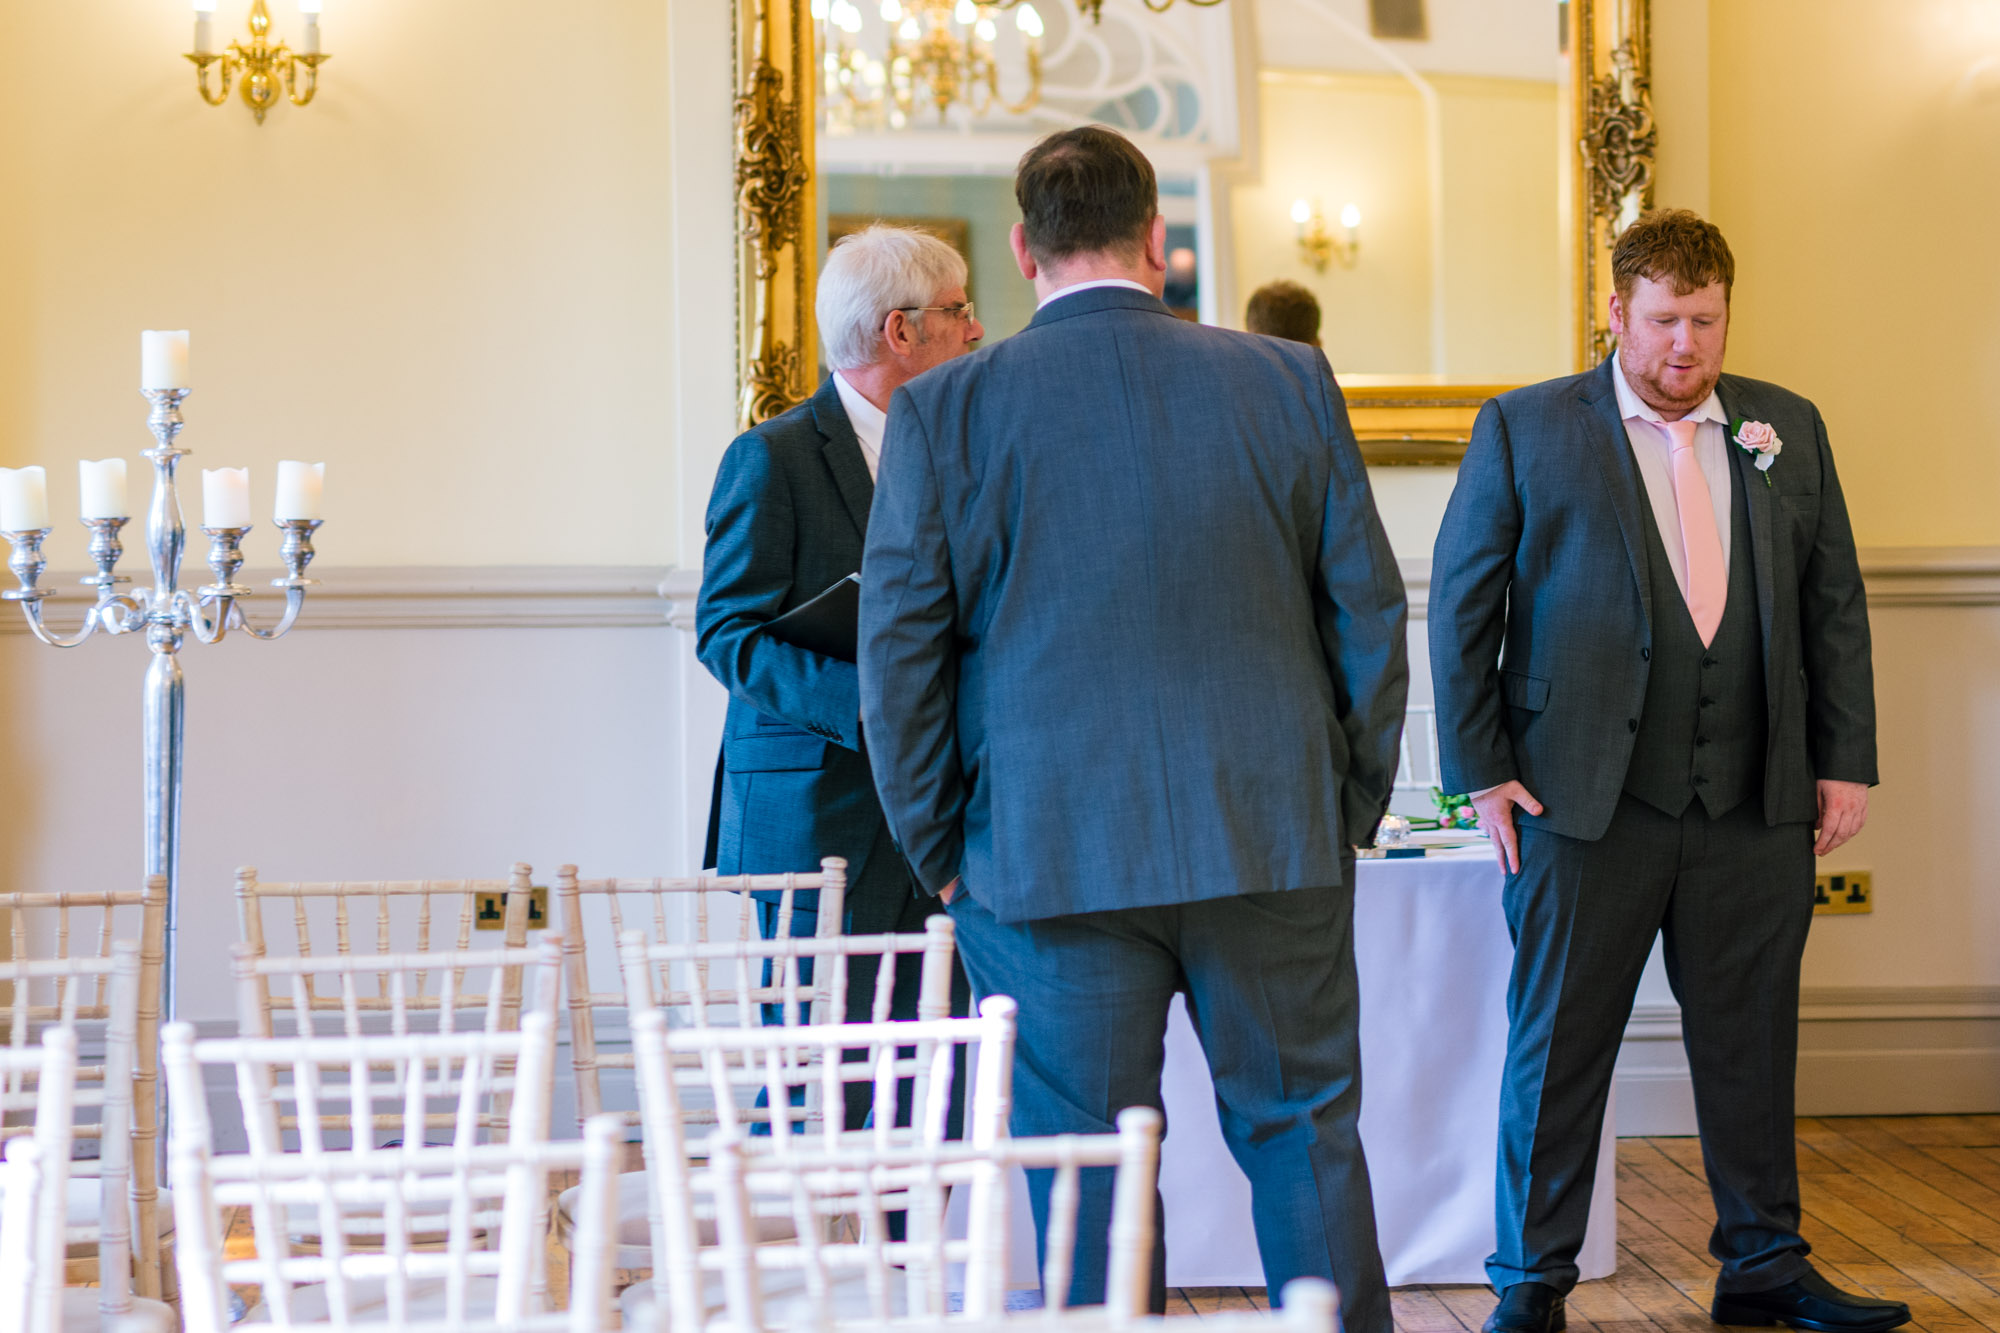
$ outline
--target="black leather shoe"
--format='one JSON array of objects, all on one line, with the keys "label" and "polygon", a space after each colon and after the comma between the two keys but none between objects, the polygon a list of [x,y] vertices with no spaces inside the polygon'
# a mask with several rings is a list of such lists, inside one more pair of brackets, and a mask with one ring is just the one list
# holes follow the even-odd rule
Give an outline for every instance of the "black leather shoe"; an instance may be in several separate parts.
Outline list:
[{"label": "black leather shoe", "polygon": [[1558,1333],[1566,1327],[1564,1295],[1552,1286],[1537,1282],[1523,1282],[1508,1287],[1502,1294],[1498,1305],[1482,1326],[1482,1333]]},{"label": "black leather shoe", "polygon": [[1876,1333],[1910,1322],[1912,1316],[1907,1304],[1853,1295],[1841,1291],[1816,1272],[1808,1272],[1803,1278],[1775,1289],[1745,1293],[1717,1293],[1712,1304],[1712,1320],[1718,1324],[1759,1327],[1783,1323],[1793,1328],[1824,1333]]}]

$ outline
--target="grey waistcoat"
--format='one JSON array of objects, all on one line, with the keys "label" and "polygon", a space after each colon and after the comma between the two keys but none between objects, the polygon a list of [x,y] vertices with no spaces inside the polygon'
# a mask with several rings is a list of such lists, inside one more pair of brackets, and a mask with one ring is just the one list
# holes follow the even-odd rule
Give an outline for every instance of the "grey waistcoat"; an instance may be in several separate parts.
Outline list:
[{"label": "grey waistcoat", "polygon": [[1653,619],[1650,672],[1624,791],[1670,815],[1679,816],[1697,796],[1711,818],[1718,817],[1761,790],[1766,746],[1766,699],[1747,504],[1738,468],[1730,467],[1732,540],[1725,613],[1712,644],[1704,649],[1673,573],[1649,504],[1640,505],[1648,547]]}]

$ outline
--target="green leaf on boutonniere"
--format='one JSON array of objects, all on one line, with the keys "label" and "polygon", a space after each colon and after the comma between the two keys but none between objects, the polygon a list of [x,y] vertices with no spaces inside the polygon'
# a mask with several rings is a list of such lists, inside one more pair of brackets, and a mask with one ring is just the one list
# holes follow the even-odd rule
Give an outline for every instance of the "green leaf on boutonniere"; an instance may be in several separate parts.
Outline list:
[{"label": "green leaf on boutonniere", "polygon": [[[1729,440],[1754,458],[1758,451],[1740,442],[1739,435],[1749,419],[1739,416],[1731,419],[1728,424]],[[1768,468],[1757,469],[1769,489],[1773,486]]]}]

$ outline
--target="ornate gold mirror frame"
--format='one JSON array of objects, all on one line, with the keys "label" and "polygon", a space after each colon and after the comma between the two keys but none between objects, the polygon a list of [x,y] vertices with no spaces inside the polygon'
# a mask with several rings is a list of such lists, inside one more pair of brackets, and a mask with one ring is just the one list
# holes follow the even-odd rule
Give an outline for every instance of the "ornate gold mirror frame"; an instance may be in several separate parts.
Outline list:
[{"label": "ornate gold mirror frame", "polygon": [[[811,303],[816,266],[814,148],[816,73],[810,0],[736,0],[735,185],[738,205],[739,343],[739,419],[746,427],[804,400],[817,382],[817,339]],[[1578,149],[1567,184],[1572,222],[1575,368],[1594,365],[1609,349],[1610,250],[1618,231],[1651,203],[1656,132],[1650,100],[1650,0],[1566,0],[1567,50],[1572,53],[1570,117]],[[1349,375],[1342,383],[1364,454],[1371,465],[1456,464],[1463,454],[1479,406],[1512,385],[1447,383]]]}]

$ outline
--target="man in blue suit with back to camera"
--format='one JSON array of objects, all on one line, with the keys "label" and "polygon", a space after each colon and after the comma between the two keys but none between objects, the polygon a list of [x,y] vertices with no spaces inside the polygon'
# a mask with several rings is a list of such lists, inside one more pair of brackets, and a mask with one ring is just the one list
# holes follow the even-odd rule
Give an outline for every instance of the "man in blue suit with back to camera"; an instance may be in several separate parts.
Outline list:
[{"label": "man in blue suit with back to camera", "polygon": [[[816,315],[833,372],[810,400],[738,436],[723,457],[707,511],[707,544],[696,616],[698,657],[730,693],[704,863],[724,874],[814,871],[826,855],[848,860],[845,934],[920,932],[937,905],[915,889],[910,871],[888,836],[863,743],[856,665],[790,645],[764,632],[767,624],[860,568],[890,394],[909,379],[967,350],[984,334],[966,297],[967,263],[944,242],[926,233],[877,225],[845,239],[830,253],[818,281]],[[920,958],[900,959],[891,1015],[916,1018]],[[848,985],[850,1017],[866,1018],[874,983],[873,960],[855,959]],[[816,933],[816,894],[799,894],[790,926],[794,937]],[[848,1084],[847,1127],[859,1128],[870,1103],[867,1083]],[[776,894],[758,905],[766,939],[778,931]],[[970,996],[957,969],[953,1010],[964,1013]]]},{"label": "man in blue suit with back to camera", "polygon": [[[1181,991],[1211,1067],[1226,1140],[1252,1183],[1255,1228],[1271,1293],[1301,1275],[1335,1280],[1348,1333],[1389,1333],[1392,1327],[1361,1144],[1357,988],[1352,941],[1353,845],[1369,843],[1389,798],[1407,692],[1404,594],[1338,389],[1318,349],[1179,321],[1161,301],[1166,239],[1151,164],[1115,131],[1089,126],[1045,138],[1019,164],[1014,252],[1041,305],[1026,331],[906,385],[895,397],[863,569],[860,653],[862,709],[886,816],[923,889],[946,899],[976,991],[1019,1001],[1012,1129],[1018,1135],[1109,1132],[1123,1107],[1158,1106],[1169,1002]],[[1105,1299],[1109,1180],[1086,1172],[1070,1300],[1083,1305]],[[1038,1236],[1046,1247],[1049,1172],[1030,1175]],[[1164,1306],[1164,1248],[1155,1242],[1153,1308]]]}]

